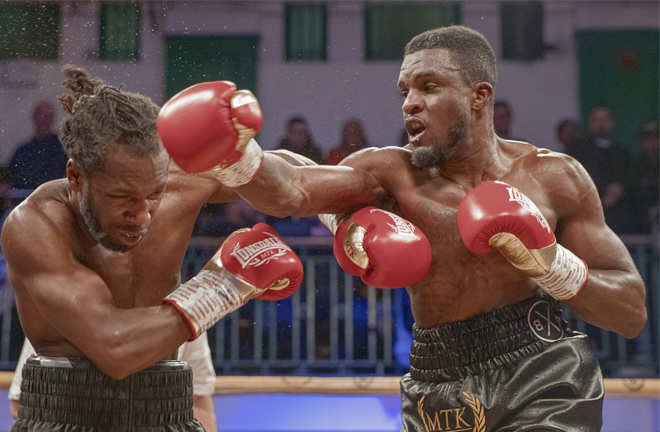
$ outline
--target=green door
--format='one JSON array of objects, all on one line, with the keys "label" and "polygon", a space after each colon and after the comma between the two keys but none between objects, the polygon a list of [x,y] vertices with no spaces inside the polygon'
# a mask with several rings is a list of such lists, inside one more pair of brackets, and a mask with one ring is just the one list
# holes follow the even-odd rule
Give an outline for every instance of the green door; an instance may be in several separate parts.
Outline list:
[{"label": "green door", "polygon": [[581,118],[586,130],[589,110],[596,104],[605,104],[612,109],[616,120],[615,141],[626,146],[631,155],[637,155],[638,128],[642,123],[658,118],[659,112],[658,104],[659,86],[659,63],[658,58],[660,33],[656,30],[621,30],[619,31],[580,31],[576,33],[579,64],[579,80],[581,111]]},{"label": "green door", "polygon": [[248,89],[256,94],[256,72],[258,35],[224,36],[207,35],[201,36],[177,36],[166,36],[167,54],[167,84],[166,93],[168,99],[180,91],[192,85],[206,81],[227,80],[235,82],[239,89]]}]

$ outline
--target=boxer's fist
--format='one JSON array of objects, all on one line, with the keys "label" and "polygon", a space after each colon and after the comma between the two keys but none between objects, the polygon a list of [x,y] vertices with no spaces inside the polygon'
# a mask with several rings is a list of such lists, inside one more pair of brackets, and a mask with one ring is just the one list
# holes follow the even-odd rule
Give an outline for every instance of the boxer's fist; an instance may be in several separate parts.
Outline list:
[{"label": "boxer's fist", "polygon": [[193,173],[204,172],[213,169],[220,181],[229,186],[236,186],[249,182],[259,169],[263,156],[261,148],[252,138],[258,133],[262,125],[262,116],[258,101],[249,90],[237,90],[234,83],[227,81],[213,81],[194,85],[178,93],[162,106],[158,114],[157,123],[158,133],[166,150],[177,165],[187,172]]},{"label": "boxer's fist", "polygon": [[192,330],[194,339],[227,314],[237,309],[252,298],[271,300],[283,299],[293,294],[301,284],[303,279],[303,267],[298,257],[270,226],[260,223],[249,229],[238,230],[227,239],[196,277],[183,284],[165,298],[164,302],[173,305],[185,318]]},{"label": "boxer's fist", "polygon": [[334,238],[333,251],[340,265],[346,272],[361,277],[364,282],[377,288],[394,288],[412,285],[422,279],[429,270],[431,263],[431,248],[427,237],[413,224],[397,215],[374,207],[365,207],[355,213],[338,227]]},{"label": "boxer's fist", "polygon": [[585,263],[556,242],[555,236],[544,216],[533,202],[516,188],[503,182],[493,181],[484,183],[476,187],[465,196],[459,205],[457,217],[459,231],[464,244],[474,254],[486,254],[494,247],[498,248],[507,260],[514,266],[536,281],[538,285],[560,301],[574,298],[587,281],[587,268]]}]

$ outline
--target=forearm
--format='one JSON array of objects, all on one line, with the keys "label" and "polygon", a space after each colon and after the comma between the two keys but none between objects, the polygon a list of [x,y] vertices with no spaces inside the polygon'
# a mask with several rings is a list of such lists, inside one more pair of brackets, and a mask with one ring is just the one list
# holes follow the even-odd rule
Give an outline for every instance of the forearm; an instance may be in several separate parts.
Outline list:
[{"label": "forearm", "polygon": [[94,341],[85,347],[81,347],[84,353],[105,373],[116,379],[120,379],[154,364],[176,351],[179,346],[191,337],[191,330],[181,314],[174,307],[167,305],[155,307],[117,310],[110,318],[100,321],[106,323],[93,333]]},{"label": "forearm", "polygon": [[634,338],[642,331],[647,319],[647,313],[645,305],[645,288],[641,279],[636,272],[628,272],[616,270],[596,270],[590,269],[588,281],[580,293],[573,299],[567,302],[569,306],[576,314],[589,323],[598,327],[615,332],[627,338]]},{"label": "forearm", "polygon": [[239,195],[254,208],[264,213],[279,217],[295,216],[304,217],[325,213],[344,213],[373,200],[377,189],[372,182],[366,182],[350,168],[333,166],[294,166],[278,155],[271,153],[265,153],[263,163],[258,173],[248,184],[235,188]]},{"label": "forearm", "polygon": [[260,169],[255,177],[248,183],[235,189],[244,200],[254,208],[264,213],[279,217],[295,215],[303,198],[300,188],[296,187],[296,167],[275,154],[266,152]]}]

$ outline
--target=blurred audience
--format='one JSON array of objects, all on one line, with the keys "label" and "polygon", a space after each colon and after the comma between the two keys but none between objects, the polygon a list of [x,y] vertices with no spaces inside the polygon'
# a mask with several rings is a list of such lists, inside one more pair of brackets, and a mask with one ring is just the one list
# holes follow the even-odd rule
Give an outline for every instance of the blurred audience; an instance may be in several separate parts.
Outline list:
[{"label": "blurred audience", "polygon": [[14,202],[12,196],[12,189],[10,179],[10,173],[8,168],[0,166],[0,228],[9,212],[14,206]]},{"label": "blurred audience", "polygon": [[311,133],[308,127],[306,119],[301,116],[293,116],[287,122],[286,135],[279,143],[277,148],[288,150],[301,155],[305,156],[318,164],[322,164],[324,160],[322,149],[313,142]]},{"label": "blurred audience", "polygon": [[567,118],[560,120],[556,127],[556,144],[553,150],[564,153],[570,154],[579,146],[582,139],[580,123],[576,120],[571,118]]},{"label": "blurred audience", "polygon": [[208,204],[203,207],[199,214],[193,231],[193,235],[201,236],[224,237],[229,235],[238,229],[251,227],[255,224],[261,222],[265,222],[266,216],[248,205],[248,204],[241,200],[237,200],[222,204]]},{"label": "blurred audience", "polygon": [[510,140],[522,141],[522,138],[512,137],[511,135],[513,120],[513,111],[508,101],[502,100],[501,99],[494,102],[494,126],[495,132],[499,137]]},{"label": "blurred audience", "polygon": [[[306,157],[318,164],[323,164],[324,160],[323,153],[320,147],[313,142],[312,136],[305,118],[301,116],[293,116],[287,120],[286,136],[279,143],[278,148],[288,150]],[[321,224],[316,216],[312,217],[300,218],[295,217],[279,218],[272,217],[267,220],[282,236],[300,236],[325,235],[330,232]]]},{"label": "blurred audience", "polygon": [[329,165],[336,165],[347,156],[350,154],[368,147],[368,142],[362,123],[356,119],[349,119],[344,123],[342,127],[341,142],[330,150],[327,156],[325,163]]},{"label": "blurred audience", "polygon": [[568,154],[576,158],[585,168],[592,178],[598,190],[602,203],[606,221],[610,228],[618,234],[629,234],[636,231],[633,213],[631,206],[632,180],[631,163],[628,155],[619,144],[614,142],[613,135],[615,128],[615,120],[611,109],[604,105],[597,105],[591,109],[588,120],[588,137],[577,146],[569,150]]},{"label": "blurred audience", "polygon": [[19,146],[10,161],[9,165],[11,184],[13,189],[28,190],[35,189],[44,182],[65,177],[65,171],[68,158],[64,152],[57,136],[52,130],[55,115],[53,105],[47,101],[41,101],[34,108],[32,117],[34,130],[34,134],[31,140]]},{"label": "blurred audience", "polygon": [[635,184],[634,191],[635,197],[634,202],[637,215],[638,228],[638,232],[642,234],[658,233],[658,228],[660,213],[659,209],[660,191],[659,185],[660,181],[659,158],[660,147],[659,142],[659,129],[657,120],[641,125],[639,136],[639,144],[640,156],[634,168]]}]

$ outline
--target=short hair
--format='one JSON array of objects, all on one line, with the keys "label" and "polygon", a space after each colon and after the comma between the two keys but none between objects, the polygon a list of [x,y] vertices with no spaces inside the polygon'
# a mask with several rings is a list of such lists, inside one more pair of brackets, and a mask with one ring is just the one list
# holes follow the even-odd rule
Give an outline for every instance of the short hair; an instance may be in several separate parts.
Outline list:
[{"label": "short hair", "polygon": [[148,97],[105,84],[100,78],[91,76],[86,69],[70,65],[64,65],[63,70],[66,78],[62,85],[71,90],[71,94],[61,95],[57,97],[67,113],[60,126],[60,140],[67,155],[87,174],[104,169],[108,150],[117,145],[122,145],[134,156],[144,157],[158,154],[163,149],[158,138],[156,123],[159,107]]},{"label": "short hair", "polygon": [[287,127],[291,127],[295,124],[300,124],[307,125],[307,120],[302,116],[297,115],[290,117],[287,121]]},{"label": "short hair", "polygon": [[426,31],[412,38],[407,44],[404,51],[404,56],[426,49],[447,49],[450,53],[451,59],[460,69],[464,78],[469,85],[475,82],[488,82],[494,88],[498,78],[497,73],[496,58],[493,50],[486,38],[480,33],[466,26],[454,25],[455,26],[442,27]]}]

